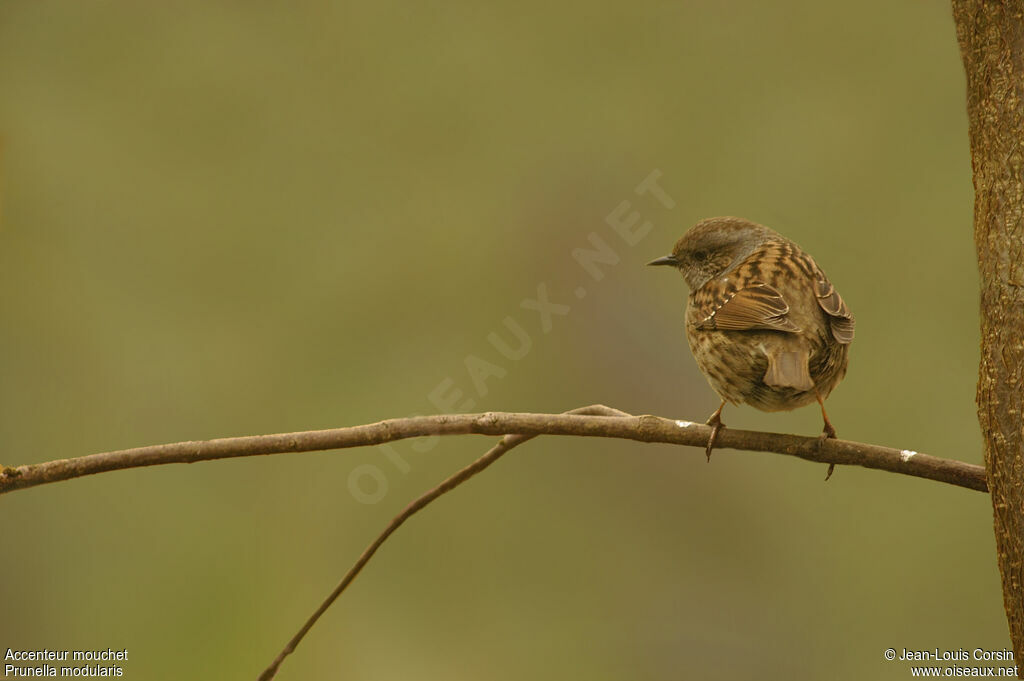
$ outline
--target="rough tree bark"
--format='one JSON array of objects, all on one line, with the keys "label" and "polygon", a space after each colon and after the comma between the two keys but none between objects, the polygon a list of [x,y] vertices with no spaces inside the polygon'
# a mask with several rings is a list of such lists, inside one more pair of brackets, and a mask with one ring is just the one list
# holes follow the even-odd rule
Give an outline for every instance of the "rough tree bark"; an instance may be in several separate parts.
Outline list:
[{"label": "rough tree bark", "polygon": [[1005,607],[1016,660],[1024,662],[1024,439],[1022,435],[1022,395],[1024,384],[1024,158],[1024,0],[953,0],[953,13],[967,79],[967,102],[975,197],[974,231],[981,281],[981,358],[977,398],[979,419],[985,442],[985,460],[994,512],[994,525]]}]

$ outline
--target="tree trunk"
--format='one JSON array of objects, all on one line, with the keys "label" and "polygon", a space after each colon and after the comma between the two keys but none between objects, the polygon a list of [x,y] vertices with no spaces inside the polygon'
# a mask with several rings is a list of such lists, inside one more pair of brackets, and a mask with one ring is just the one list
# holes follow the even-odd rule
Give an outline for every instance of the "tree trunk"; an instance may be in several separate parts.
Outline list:
[{"label": "tree trunk", "polygon": [[975,197],[974,232],[981,282],[981,357],[977,398],[979,419],[985,442],[985,460],[994,512],[994,526],[1005,608],[1016,660],[1024,662],[1024,443],[1022,439],[1022,393],[1024,389],[1024,146],[1024,0],[953,0],[953,13],[967,79],[967,104]]}]

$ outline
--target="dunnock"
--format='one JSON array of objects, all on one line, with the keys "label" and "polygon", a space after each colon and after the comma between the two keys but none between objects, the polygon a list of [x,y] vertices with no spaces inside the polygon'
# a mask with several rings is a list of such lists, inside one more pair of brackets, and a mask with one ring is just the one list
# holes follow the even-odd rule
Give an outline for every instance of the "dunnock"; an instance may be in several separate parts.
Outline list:
[{"label": "dunnock", "polygon": [[848,348],[854,336],[854,317],[813,258],[793,242],[767,227],[737,217],[717,217],[700,221],[678,240],[671,254],[647,264],[673,266],[681,272],[690,289],[685,324],[688,342],[700,369],[723,402],[706,423],[714,427],[705,452],[709,458],[722,424],[721,412],[726,403],[745,403],[765,411],[791,410],[818,401],[824,421],[823,438],[837,436],[822,403],[847,372]]}]

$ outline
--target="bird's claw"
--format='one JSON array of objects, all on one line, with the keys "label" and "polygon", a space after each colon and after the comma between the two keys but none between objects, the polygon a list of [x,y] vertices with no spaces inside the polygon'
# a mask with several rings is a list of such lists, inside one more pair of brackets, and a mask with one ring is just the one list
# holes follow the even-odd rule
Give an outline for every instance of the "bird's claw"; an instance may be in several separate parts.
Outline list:
[{"label": "bird's claw", "polygon": [[[819,437],[819,444],[822,445],[829,439],[837,439],[837,434],[834,428],[830,422],[826,421],[824,427],[822,434]],[[833,473],[836,465],[835,463],[830,463],[826,474],[825,481],[829,480]]]},{"label": "bird's claw", "polygon": [[712,426],[712,431],[706,447],[706,454],[707,460],[709,463],[719,432],[725,427],[720,418],[716,413],[706,424]]}]

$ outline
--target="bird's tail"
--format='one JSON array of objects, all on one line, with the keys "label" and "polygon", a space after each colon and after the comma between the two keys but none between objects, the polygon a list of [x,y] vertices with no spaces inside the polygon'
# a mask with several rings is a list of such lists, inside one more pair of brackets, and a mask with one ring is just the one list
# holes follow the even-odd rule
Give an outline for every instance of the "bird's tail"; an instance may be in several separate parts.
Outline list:
[{"label": "bird's tail", "polygon": [[802,391],[813,390],[814,384],[810,375],[808,366],[809,356],[808,350],[802,349],[797,351],[785,350],[779,350],[774,353],[768,354],[768,368],[764,377],[765,384],[776,387],[791,387]]}]

